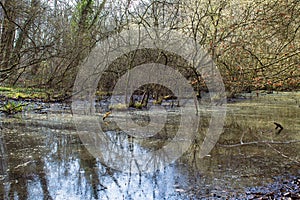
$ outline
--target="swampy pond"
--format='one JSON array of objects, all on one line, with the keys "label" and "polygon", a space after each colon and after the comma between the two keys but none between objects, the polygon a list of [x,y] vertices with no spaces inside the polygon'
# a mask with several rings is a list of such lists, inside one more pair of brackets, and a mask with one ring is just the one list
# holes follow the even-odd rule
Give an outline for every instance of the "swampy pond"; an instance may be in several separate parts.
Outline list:
[{"label": "swampy pond", "polygon": [[[36,102],[29,102],[30,107],[38,107],[42,109],[33,109],[11,116],[0,115],[1,130],[0,137],[0,199],[92,199],[239,199],[254,199],[260,197],[277,199],[285,195],[291,198],[299,198],[300,176],[300,93],[291,93],[261,94],[259,98],[252,94],[252,98],[248,95],[247,99],[240,98],[228,101],[226,118],[223,131],[214,148],[203,159],[199,155],[199,150],[207,129],[211,116],[210,110],[200,107],[200,122],[197,137],[184,154],[175,161],[156,171],[145,173],[136,173],[130,170],[122,171],[115,169],[101,159],[91,155],[79,138],[72,116],[70,105],[66,103],[58,103],[48,104]],[[125,117],[112,113],[104,122],[101,117],[105,112],[107,101],[98,102],[99,123],[102,128],[117,146],[123,145],[123,150],[129,154],[133,151],[143,151],[147,152],[153,150],[152,146],[158,148],[164,145],[177,129],[176,111],[170,111],[170,118],[168,128],[163,132],[144,141],[127,136],[114,123],[114,119]],[[143,111],[133,111],[135,120],[139,123],[145,116],[138,113]],[[274,122],[281,124],[284,129],[280,132],[275,126]]]}]

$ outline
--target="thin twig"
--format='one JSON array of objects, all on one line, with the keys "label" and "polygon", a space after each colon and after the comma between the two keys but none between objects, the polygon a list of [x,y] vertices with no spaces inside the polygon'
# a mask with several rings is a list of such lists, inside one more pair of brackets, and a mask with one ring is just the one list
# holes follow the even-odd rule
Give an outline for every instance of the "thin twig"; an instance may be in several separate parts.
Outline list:
[{"label": "thin twig", "polygon": [[289,141],[259,141],[243,142],[241,140],[241,143],[231,144],[222,144],[218,143],[219,146],[224,147],[236,147],[245,145],[262,144],[285,144],[300,143],[300,140],[293,140]]},{"label": "thin twig", "polygon": [[300,162],[297,160],[293,159],[290,157],[286,155],[280,151],[278,150],[270,144],[268,142],[267,144],[268,146],[283,157],[288,159],[298,164],[300,164]]}]

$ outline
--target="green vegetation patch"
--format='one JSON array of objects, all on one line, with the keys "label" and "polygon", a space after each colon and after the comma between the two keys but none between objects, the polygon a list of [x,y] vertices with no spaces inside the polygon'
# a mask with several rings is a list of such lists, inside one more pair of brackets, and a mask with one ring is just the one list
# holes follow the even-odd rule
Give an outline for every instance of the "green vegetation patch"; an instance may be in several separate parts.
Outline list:
[{"label": "green vegetation patch", "polygon": [[0,92],[9,92],[13,89],[7,87],[0,87]]},{"label": "green vegetation patch", "polygon": [[27,99],[38,100],[36,99],[43,100],[47,100],[48,96],[46,90],[37,88],[18,88],[4,87],[0,87],[0,96],[4,97],[4,98],[20,100],[18,99]]},{"label": "green vegetation patch", "polygon": [[17,102],[9,101],[5,103],[0,109],[0,111],[8,115],[16,114],[16,113],[24,111],[23,110],[24,106],[25,106],[27,105]]}]

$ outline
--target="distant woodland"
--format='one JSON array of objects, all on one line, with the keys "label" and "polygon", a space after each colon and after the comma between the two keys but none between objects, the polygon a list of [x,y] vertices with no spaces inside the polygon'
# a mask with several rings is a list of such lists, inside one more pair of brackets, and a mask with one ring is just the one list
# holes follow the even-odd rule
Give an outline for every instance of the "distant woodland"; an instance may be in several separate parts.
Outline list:
[{"label": "distant woodland", "polygon": [[[71,93],[78,68],[90,52],[98,43],[112,35],[117,34],[127,28],[129,24],[134,24],[148,28],[155,27],[179,31],[193,38],[209,52],[221,74],[229,97],[242,92],[259,90],[278,91],[300,90],[300,0],[255,0],[251,1],[243,0],[184,0],[85,0],[0,0],[0,86],[44,89],[50,91],[48,95],[64,96]],[[101,79],[99,86],[99,91],[107,91],[112,88],[120,73],[126,72],[127,68],[121,69],[116,64],[111,66]],[[177,65],[197,91],[205,90],[205,83],[202,76],[187,65],[182,64],[179,57]],[[137,51],[135,59],[145,62],[156,60],[155,50]],[[170,57],[174,55],[164,54]]]}]

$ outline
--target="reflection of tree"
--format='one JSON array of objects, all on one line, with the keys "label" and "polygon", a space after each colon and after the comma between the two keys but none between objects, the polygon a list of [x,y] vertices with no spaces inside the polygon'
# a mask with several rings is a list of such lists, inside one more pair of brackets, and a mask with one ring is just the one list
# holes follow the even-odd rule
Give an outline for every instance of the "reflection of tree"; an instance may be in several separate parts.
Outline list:
[{"label": "reflection of tree", "polygon": [[[0,138],[1,155],[9,155],[9,157],[1,156],[1,173],[7,171],[7,179],[1,181],[9,184],[7,188],[1,183],[0,194],[3,199],[14,199],[14,197],[21,199],[27,199],[33,197],[37,199],[56,199],[60,190],[67,189],[68,193],[74,194],[84,199],[88,197],[98,199],[111,199],[114,194],[118,194],[118,198],[135,199],[139,196],[144,197],[162,198],[174,192],[173,186],[175,183],[172,170],[163,170],[148,174],[131,172],[126,173],[114,170],[90,154],[81,143],[77,135],[71,134],[73,131],[43,127],[34,127],[28,126],[26,129],[20,122],[17,128],[11,126],[5,130],[4,137]],[[135,167],[135,158],[128,142],[131,142],[131,148],[139,148],[138,143],[133,143],[135,138],[130,138],[123,136],[118,137],[115,134],[111,141],[124,140],[129,140],[126,144],[131,163],[132,169]],[[164,155],[160,155],[160,159],[157,159],[157,155],[153,155],[149,160],[149,164],[162,165],[167,159],[167,153]],[[32,191],[32,184],[40,185],[39,194]],[[61,186],[67,183],[67,188]],[[114,149],[106,149],[111,152]]]},{"label": "reflection of tree", "polygon": [[[173,154],[177,151],[181,152],[181,149],[189,142],[188,138],[184,141],[173,140],[178,130],[180,115],[168,114],[167,119],[167,124],[163,125],[161,130],[150,137],[141,138],[134,134],[128,135],[126,131],[118,131],[117,125],[113,120],[105,125],[103,124],[105,130],[107,130],[103,136],[107,140],[97,145],[101,147],[101,152],[103,152],[104,162],[108,162],[108,165],[114,166],[119,170],[132,173],[141,173],[162,169],[168,164],[173,161],[177,154]],[[147,122],[148,118],[144,115],[138,112],[132,112],[132,119],[141,124]],[[152,126],[156,126],[155,122]],[[167,146],[166,149],[162,147]]]},{"label": "reflection of tree", "polygon": [[11,179],[10,183],[9,198],[13,200],[16,194],[19,198],[27,199],[28,198],[28,194],[27,181],[25,177],[23,177],[24,175],[25,170],[12,170],[9,174]]},{"label": "reflection of tree", "polygon": [[[48,185],[45,172],[44,171],[44,165],[43,158],[39,155],[32,154],[38,147],[41,141],[38,139],[25,136],[19,137],[18,134],[22,133],[25,129],[11,130],[12,126],[4,129],[6,134],[0,138],[1,162],[1,176],[5,177],[0,181],[5,181],[1,185],[0,195],[5,199],[14,199],[16,195],[21,199],[28,199],[30,190],[29,185],[30,182],[39,179],[42,189],[43,195],[45,199],[52,199],[48,189]],[[8,142],[5,145],[5,141],[10,141]]]},{"label": "reflection of tree", "polygon": [[[98,191],[108,189],[102,184],[101,183],[99,177],[99,170],[97,166],[97,163],[96,158],[91,155],[87,150],[83,148],[83,149],[79,151],[79,155],[78,156],[81,170],[84,170],[85,173],[83,175],[87,181],[90,185],[92,190],[92,194],[95,199],[99,199],[98,195]],[[78,184],[79,187],[82,184]],[[79,180],[80,182],[80,178],[79,176]]]},{"label": "reflection of tree", "polygon": [[[181,158],[180,163],[184,163],[189,167],[191,175],[188,182],[195,184],[192,191],[194,194],[199,193],[199,195],[207,195],[218,186],[222,188],[228,187],[237,187],[241,188],[256,185],[258,180],[264,180],[272,179],[276,176],[280,176],[284,173],[298,173],[297,170],[299,167],[299,137],[297,136],[298,130],[288,123],[295,120],[295,115],[286,106],[279,108],[278,113],[272,109],[272,113],[276,113],[270,120],[270,112],[266,112],[254,110],[252,104],[249,104],[249,110],[244,104],[243,111],[228,115],[224,131],[217,144],[208,156],[201,159],[199,158],[200,152],[200,145],[203,140],[200,135],[205,134],[205,130],[208,126],[207,117],[201,113],[201,125],[199,131],[199,136],[191,147],[188,155]],[[274,127],[272,120],[277,121],[279,118],[284,125],[289,126],[285,133],[284,131],[278,135]],[[201,184],[207,186],[208,194],[201,194],[206,189],[201,187]],[[223,183],[230,183],[227,186],[220,184],[216,180]],[[238,182],[236,186],[232,182]],[[201,178],[206,180],[201,182]],[[264,109],[264,106],[259,109]],[[201,177],[198,176],[201,172]],[[236,176],[239,178],[234,178]]]},{"label": "reflection of tree", "polygon": [[[8,181],[8,172],[7,174],[8,166],[7,153],[6,144],[4,138],[4,137],[1,133],[0,138],[0,183],[4,183]],[[6,186],[4,184],[0,184],[0,198],[1,196],[4,200],[6,197]],[[1,130],[2,128],[3,127],[0,127]],[[1,131],[2,134],[2,130]]]},{"label": "reflection of tree", "polygon": [[[77,195],[78,191],[85,191],[85,194],[81,194],[81,196],[84,195],[84,197],[91,196],[91,198],[99,199],[101,198],[100,193],[110,199],[105,193],[107,186],[103,182],[102,178],[109,179],[109,182],[113,182],[120,188],[117,178],[114,177],[114,171],[103,163],[101,163],[93,156],[92,156],[81,142],[78,135],[70,134],[58,134],[52,133],[50,137],[49,144],[51,144],[50,149],[55,149],[51,153],[47,162],[50,166],[55,167],[47,170],[54,171],[58,170],[58,180],[59,184],[63,184],[65,182],[73,182],[75,191],[71,191]],[[73,171],[68,168],[73,165],[77,165],[78,163],[78,167]],[[64,189],[68,190],[71,188],[66,188]],[[56,192],[55,190],[50,192]],[[49,181],[53,181],[53,179]],[[66,132],[70,133],[69,131]]]}]

